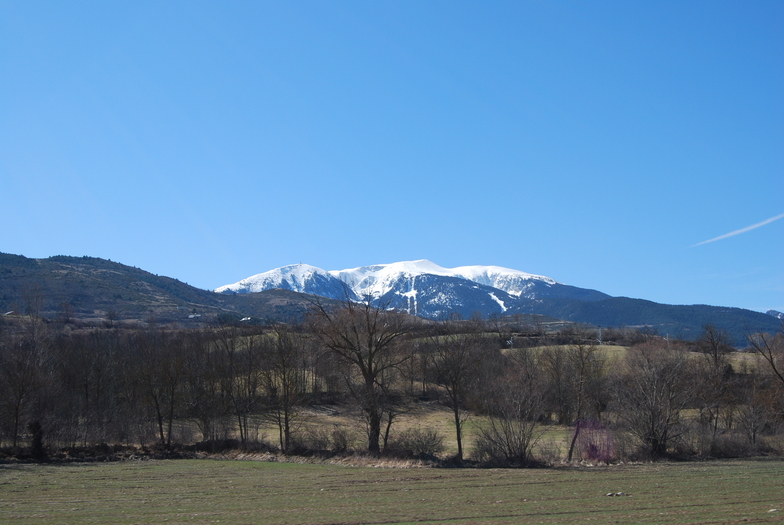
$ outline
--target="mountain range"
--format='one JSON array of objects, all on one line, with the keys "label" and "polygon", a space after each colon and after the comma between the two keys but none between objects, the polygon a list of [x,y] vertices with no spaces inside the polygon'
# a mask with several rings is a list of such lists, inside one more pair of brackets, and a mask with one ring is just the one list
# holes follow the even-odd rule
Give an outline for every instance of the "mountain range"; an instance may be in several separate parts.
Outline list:
[{"label": "mountain range", "polygon": [[776,332],[781,329],[781,321],[774,311],[769,315],[744,309],[701,305],[666,305],[644,300],[610,296],[599,291],[570,286],[546,277],[493,266],[469,266],[447,269],[425,260],[361,267],[347,270],[327,271],[304,264],[288,266],[256,275],[213,291],[197,288],[173,278],[155,275],[144,270],[100,258],[60,256],[38,259],[0,253],[0,317],[33,311],[51,319],[77,319],[90,322],[175,322],[184,326],[193,325],[224,315],[288,322],[302,320],[315,301],[369,300],[376,305],[401,309],[425,318],[435,319],[523,315],[531,324],[535,318],[544,322],[556,319],[605,327],[648,327],[660,333],[692,339],[698,337],[704,325],[710,323],[729,333],[736,346],[743,346],[748,331]]},{"label": "mountain range", "polygon": [[613,297],[599,291],[567,285],[547,277],[495,266],[466,266],[448,269],[426,260],[420,260],[329,271],[305,264],[286,266],[252,276],[235,283],[219,287],[215,291],[222,294],[250,294],[272,289],[283,289],[340,300],[368,300],[374,305],[403,310],[415,315],[432,319],[442,319],[455,316],[466,318],[477,315],[483,318],[496,315],[538,314],[574,322],[603,326],[629,326],[654,328],[660,333],[690,339],[697,337],[705,324],[713,324],[728,332],[737,346],[742,346],[749,331],[775,331],[780,325],[774,316],[743,309],[702,305],[668,305],[624,297]]},{"label": "mountain range", "polygon": [[477,313],[485,318],[489,315],[515,313],[522,307],[537,299],[556,298],[596,301],[609,298],[607,294],[593,290],[564,285],[550,278],[496,266],[465,266],[451,269],[442,267],[427,260],[418,260],[361,267],[346,270],[328,271],[305,264],[290,265],[252,276],[235,283],[217,288],[217,293],[252,293],[277,288],[317,295],[334,299],[367,300],[374,304],[405,311],[411,314],[432,319],[442,318],[455,314],[466,317]]}]

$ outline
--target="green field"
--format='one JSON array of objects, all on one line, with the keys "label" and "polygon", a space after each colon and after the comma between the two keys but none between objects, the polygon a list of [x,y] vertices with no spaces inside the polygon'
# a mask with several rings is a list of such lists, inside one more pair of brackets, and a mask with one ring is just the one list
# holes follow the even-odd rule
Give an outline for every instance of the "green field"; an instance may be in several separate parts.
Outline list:
[{"label": "green field", "polygon": [[[474,523],[500,524],[523,523],[720,523],[784,521],[784,461],[773,459],[526,470],[475,469],[381,468],[334,465],[215,460],[148,461],[51,465],[0,465],[0,523],[220,523],[333,524]],[[628,496],[605,496],[610,492],[625,492]]]}]

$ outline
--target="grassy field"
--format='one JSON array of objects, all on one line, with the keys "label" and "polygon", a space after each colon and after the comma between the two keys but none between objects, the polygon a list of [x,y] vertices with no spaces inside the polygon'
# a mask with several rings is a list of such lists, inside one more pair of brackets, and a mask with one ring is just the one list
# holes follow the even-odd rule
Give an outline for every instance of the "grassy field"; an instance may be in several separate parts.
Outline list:
[{"label": "grassy field", "polygon": [[[0,523],[177,523],[374,524],[437,523],[496,524],[527,523],[723,523],[784,521],[784,460],[758,459],[696,463],[671,463],[566,469],[526,470],[472,469],[378,468],[337,465],[277,463],[253,461],[192,460],[50,465],[0,465]],[[606,493],[625,492],[628,496],[606,497]]]}]

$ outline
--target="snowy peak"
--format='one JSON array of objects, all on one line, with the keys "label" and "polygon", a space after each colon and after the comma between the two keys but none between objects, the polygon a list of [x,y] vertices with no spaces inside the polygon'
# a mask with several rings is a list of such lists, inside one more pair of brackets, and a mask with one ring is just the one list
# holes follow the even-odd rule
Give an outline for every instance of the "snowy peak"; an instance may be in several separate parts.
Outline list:
[{"label": "snowy peak", "polygon": [[[330,297],[345,298],[347,291],[344,284],[324,270],[310,265],[300,263],[286,266],[246,278],[236,283],[219,287],[215,291],[219,293],[253,293],[275,288],[286,289],[304,293],[308,293]],[[355,298],[350,293],[350,298]]]},{"label": "snowy peak", "polygon": [[328,272],[347,284],[361,297],[369,296],[375,298],[385,295],[401,281],[424,275],[459,278],[502,290],[518,298],[536,282],[548,285],[558,284],[554,279],[496,266],[467,266],[449,269],[442,267],[426,259],[421,260],[400,262],[362,267],[346,270]]},{"label": "snowy peak", "polygon": [[426,260],[399,262],[388,264],[383,264],[329,272],[332,275],[348,285],[358,296],[363,297],[369,296],[375,299],[384,295],[399,284],[403,280],[409,280],[422,275],[451,276],[450,271]]},{"label": "snowy peak", "polygon": [[527,292],[537,283],[544,284],[550,286],[560,284],[551,278],[527,273],[521,271],[495,266],[466,266],[457,268],[453,270],[457,275],[471,281],[488,286],[500,289],[516,297],[519,297]]},{"label": "snowy peak", "polygon": [[549,297],[569,297],[587,300],[597,300],[608,297],[598,292],[563,285],[550,278],[496,266],[466,266],[455,268],[444,268],[428,260],[424,259],[330,271],[303,264],[287,266],[256,275],[215,290],[221,293],[243,293],[258,292],[273,288],[281,288],[335,299],[368,300],[374,304],[407,311],[424,317],[439,318],[456,314],[468,316],[478,312],[484,315],[513,312],[523,308],[523,303]]}]

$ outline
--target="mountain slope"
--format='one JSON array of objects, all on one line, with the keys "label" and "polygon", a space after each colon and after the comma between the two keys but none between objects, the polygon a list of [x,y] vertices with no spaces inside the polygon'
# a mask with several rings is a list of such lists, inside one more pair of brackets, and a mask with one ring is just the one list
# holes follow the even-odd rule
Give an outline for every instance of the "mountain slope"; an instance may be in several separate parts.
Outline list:
[{"label": "mountain slope", "polygon": [[65,317],[90,320],[113,319],[144,321],[152,317],[161,322],[195,322],[198,314],[205,318],[224,313],[285,321],[303,318],[313,298],[295,292],[274,289],[244,297],[220,294],[196,288],[172,278],[155,275],[140,269],[97,258],[56,256],[45,259],[32,259],[21,256],[0,253],[0,314],[11,312],[23,313],[33,307],[41,315],[48,318]]},{"label": "mountain slope", "polygon": [[280,278],[269,275],[255,281],[278,287],[255,292],[227,286],[224,294],[202,290],[168,277],[158,276],[142,270],[99,258],[58,256],[45,259],[35,259],[0,253],[0,315],[9,312],[23,313],[30,308],[51,319],[63,317],[95,321],[108,319],[145,321],[152,317],[161,322],[198,323],[221,314],[285,321],[300,321],[315,301],[328,302],[363,296],[346,287],[350,282],[377,304],[404,310],[426,318],[441,319],[451,316],[537,314],[568,321],[603,326],[644,326],[655,328],[659,333],[688,338],[697,337],[705,324],[711,323],[728,332],[737,346],[743,346],[746,333],[759,331],[776,332],[781,328],[781,320],[774,316],[742,309],[700,305],[678,306],[622,297],[610,297],[600,292],[568,286],[547,278],[494,267],[467,267],[445,269],[424,261],[329,272],[305,265],[296,265],[278,273]]},{"label": "mountain slope", "polygon": [[[453,290],[444,304],[457,305],[455,290],[465,285],[467,295],[473,295],[477,285],[485,287],[488,294],[501,292],[507,304],[514,302],[508,297],[532,299],[543,297],[565,297],[586,300],[600,300],[610,297],[601,292],[564,285],[550,278],[495,266],[466,266],[450,269],[439,266],[427,260],[417,260],[361,267],[345,270],[327,271],[303,264],[287,266],[256,275],[230,285],[222,286],[214,291],[221,293],[245,293],[274,288],[289,289],[343,300],[348,293],[350,298],[366,298],[377,302],[383,297],[386,304],[394,294],[409,298],[418,291],[417,283],[424,283],[421,278],[426,276],[431,295],[436,282]],[[430,304],[435,304],[435,298],[431,298]]]},{"label": "mountain slope", "polygon": [[550,298],[534,301],[528,304],[518,304],[509,313],[535,313],[570,321],[606,327],[648,327],[656,330],[659,334],[688,339],[695,339],[700,336],[705,325],[712,324],[726,332],[730,335],[736,348],[746,346],[748,333],[760,331],[774,333],[780,328],[780,321],[766,314],[745,309],[704,305],[667,305],[641,299],[622,297],[612,297],[599,301],[586,301],[558,298]]},{"label": "mountain slope", "polygon": [[347,293],[349,298],[353,300],[357,298],[351,289],[347,287],[345,283],[331,274],[319,268],[304,264],[297,264],[283,267],[249,277],[233,284],[217,288],[215,292],[224,294],[231,293],[241,294],[259,292],[271,289],[284,289],[338,299],[345,298]]},{"label": "mountain slope", "polygon": [[276,286],[336,299],[355,298],[367,299],[376,305],[403,310],[416,315],[432,319],[441,319],[456,315],[467,317],[477,314],[485,318],[491,315],[538,314],[574,322],[603,326],[644,326],[656,329],[659,333],[692,338],[699,336],[705,324],[711,323],[730,333],[736,345],[742,346],[749,331],[777,331],[779,321],[772,316],[748,310],[700,305],[681,306],[660,304],[645,300],[610,296],[601,292],[562,284],[550,278],[495,266],[466,266],[448,269],[426,260],[419,260],[354,268],[346,270],[328,271],[305,265],[280,268],[218,289],[218,291],[253,291]]}]

